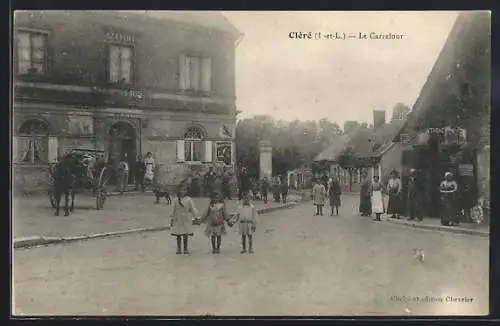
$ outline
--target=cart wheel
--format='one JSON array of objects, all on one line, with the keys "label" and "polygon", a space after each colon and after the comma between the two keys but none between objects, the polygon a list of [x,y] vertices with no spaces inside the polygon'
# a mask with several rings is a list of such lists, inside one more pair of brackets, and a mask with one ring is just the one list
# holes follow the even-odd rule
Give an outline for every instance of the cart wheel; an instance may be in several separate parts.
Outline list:
[{"label": "cart wheel", "polygon": [[56,206],[56,203],[55,192],[53,187],[51,187],[49,191],[49,197],[50,203],[53,209],[54,208],[55,210]]}]

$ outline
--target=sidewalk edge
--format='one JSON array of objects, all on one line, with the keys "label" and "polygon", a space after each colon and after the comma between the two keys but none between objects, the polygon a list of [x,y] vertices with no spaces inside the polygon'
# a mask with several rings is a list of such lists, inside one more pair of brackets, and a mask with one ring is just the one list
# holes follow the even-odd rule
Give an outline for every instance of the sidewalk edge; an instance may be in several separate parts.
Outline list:
[{"label": "sidewalk edge", "polygon": [[[17,240],[13,239],[13,249],[20,249],[40,246],[74,242],[118,236],[134,233],[155,232],[165,231],[171,228],[168,226],[158,226],[160,227],[145,228],[141,228],[101,233],[68,237],[45,237],[41,236],[29,237],[25,237]],[[266,207],[256,210],[260,215],[282,209],[293,208],[296,204],[295,202],[291,202],[284,205],[273,207]],[[230,215],[236,214],[234,212]]]},{"label": "sidewalk edge", "polygon": [[471,229],[467,229],[458,227],[454,227],[437,225],[432,225],[420,224],[416,222],[399,222],[390,220],[386,220],[385,222],[396,225],[400,225],[402,226],[416,228],[432,230],[441,231],[460,234],[465,234],[484,237],[489,237],[491,232],[486,231]]}]

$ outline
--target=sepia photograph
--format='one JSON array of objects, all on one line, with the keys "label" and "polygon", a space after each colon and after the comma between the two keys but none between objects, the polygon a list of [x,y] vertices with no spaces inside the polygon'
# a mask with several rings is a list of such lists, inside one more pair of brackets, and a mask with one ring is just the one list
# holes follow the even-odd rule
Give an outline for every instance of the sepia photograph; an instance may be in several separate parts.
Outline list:
[{"label": "sepia photograph", "polygon": [[14,11],[11,27],[11,237],[11,317],[75,316],[199,316],[291,316],[485,316],[489,314],[491,47],[491,11],[46,11]]}]

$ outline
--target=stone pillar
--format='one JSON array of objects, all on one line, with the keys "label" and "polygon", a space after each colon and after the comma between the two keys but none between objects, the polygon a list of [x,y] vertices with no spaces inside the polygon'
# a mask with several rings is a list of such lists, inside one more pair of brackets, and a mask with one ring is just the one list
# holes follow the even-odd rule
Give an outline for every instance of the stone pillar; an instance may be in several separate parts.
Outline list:
[{"label": "stone pillar", "polygon": [[268,141],[264,140],[259,143],[260,155],[259,159],[260,171],[259,177],[262,179],[265,177],[269,178],[268,179],[272,177],[272,145],[270,141]]}]

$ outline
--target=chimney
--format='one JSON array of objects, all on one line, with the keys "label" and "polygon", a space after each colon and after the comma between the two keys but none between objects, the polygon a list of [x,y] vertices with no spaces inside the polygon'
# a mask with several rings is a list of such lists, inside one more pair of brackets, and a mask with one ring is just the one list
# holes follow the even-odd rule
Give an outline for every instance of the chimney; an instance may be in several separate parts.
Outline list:
[{"label": "chimney", "polygon": [[386,111],[384,110],[374,110],[373,113],[373,124],[375,129],[376,129],[382,126],[386,123]]}]

